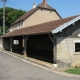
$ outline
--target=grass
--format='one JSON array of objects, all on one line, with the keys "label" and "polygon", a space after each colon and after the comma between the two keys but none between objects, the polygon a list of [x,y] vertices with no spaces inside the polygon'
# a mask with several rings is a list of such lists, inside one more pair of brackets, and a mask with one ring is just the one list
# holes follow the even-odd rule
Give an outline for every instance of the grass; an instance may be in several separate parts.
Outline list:
[{"label": "grass", "polygon": [[67,72],[68,73],[80,75],[80,68],[72,68],[74,69],[69,69],[64,72]]}]

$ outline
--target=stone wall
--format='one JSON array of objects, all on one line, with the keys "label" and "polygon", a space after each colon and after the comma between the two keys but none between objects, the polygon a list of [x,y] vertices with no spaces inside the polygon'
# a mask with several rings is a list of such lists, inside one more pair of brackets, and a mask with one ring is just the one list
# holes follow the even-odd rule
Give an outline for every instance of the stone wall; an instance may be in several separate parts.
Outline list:
[{"label": "stone wall", "polygon": [[56,47],[57,51],[57,62],[59,67],[80,67],[80,52],[75,52],[75,43],[78,42],[80,43],[80,38],[67,38],[61,37],[57,37],[57,43]]}]

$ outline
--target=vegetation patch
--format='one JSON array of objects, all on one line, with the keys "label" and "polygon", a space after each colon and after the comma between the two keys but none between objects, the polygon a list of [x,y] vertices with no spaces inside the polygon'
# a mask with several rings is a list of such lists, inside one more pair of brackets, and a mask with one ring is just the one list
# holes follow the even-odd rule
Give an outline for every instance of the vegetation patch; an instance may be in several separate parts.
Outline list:
[{"label": "vegetation patch", "polygon": [[67,72],[68,73],[80,75],[80,68],[72,68],[74,69],[69,69],[64,72]]},{"label": "vegetation patch", "polygon": [[[6,33],[8,29],[9,30],[11,24],[13,23],[20,17],[24,14],[26,13],[26,11],[14,9],[15,8],[5,7],[5,26],[6,24],[5,29]],[[2,34],[3,31],[3,8],[0,8],[0,37],[3,33]]]}]

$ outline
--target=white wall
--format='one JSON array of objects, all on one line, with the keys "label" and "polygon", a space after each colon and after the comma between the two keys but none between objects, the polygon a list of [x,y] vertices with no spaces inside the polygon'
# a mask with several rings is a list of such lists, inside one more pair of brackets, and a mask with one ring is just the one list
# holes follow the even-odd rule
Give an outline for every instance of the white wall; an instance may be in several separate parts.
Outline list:
[{"label": "white wall", "polygon": [[10,27],[10,32],[11,32],[18,29],[23,28],[23,22],[22,21]]}]

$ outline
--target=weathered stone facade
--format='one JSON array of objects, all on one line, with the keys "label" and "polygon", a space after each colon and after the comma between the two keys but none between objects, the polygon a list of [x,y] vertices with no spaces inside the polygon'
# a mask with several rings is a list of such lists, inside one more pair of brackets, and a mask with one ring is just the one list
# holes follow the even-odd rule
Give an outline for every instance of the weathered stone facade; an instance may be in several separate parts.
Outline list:
[{"label": "weathered stone facade", "polygon": [[56,44],[57,54],[56,52],[57,56],[56,55],[57,59],[58,66],[63,67],[80,67],[80,52],[75,52],[75,43],[80,43],[80,38],[72,38],[60,37],[55,38],[57,39],[57,46]]}]

